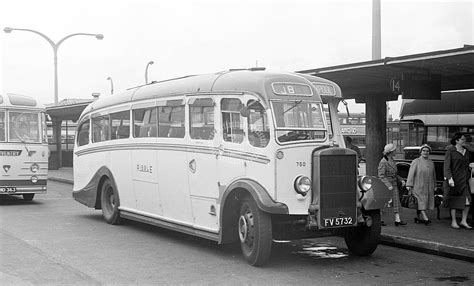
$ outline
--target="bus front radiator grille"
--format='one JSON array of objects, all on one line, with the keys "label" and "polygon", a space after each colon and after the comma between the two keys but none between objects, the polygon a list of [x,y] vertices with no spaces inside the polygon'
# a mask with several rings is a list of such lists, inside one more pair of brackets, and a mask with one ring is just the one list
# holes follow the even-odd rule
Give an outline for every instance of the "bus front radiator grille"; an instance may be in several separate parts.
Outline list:
[{"label": "bus front radiator grille", "polygon": [[319,157],[319,169],[314,173],[319,174],[317,181],[319,184],[320,218],[352,217],[355,221],[356,214],[357,190],[356,156],[349,154],[327,154]]}]

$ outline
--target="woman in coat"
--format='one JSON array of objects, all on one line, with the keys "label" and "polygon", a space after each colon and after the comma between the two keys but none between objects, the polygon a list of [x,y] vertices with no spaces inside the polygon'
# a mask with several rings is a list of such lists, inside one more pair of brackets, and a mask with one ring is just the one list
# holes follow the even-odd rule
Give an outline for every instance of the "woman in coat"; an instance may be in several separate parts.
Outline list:
[{"label": "woman in coat", "polygon": [[[466,140],[465,136],[461,133],[456,133],[451,140],[451,143],[455,148],[449,148],[446,153],[444,163],[444,176],[450,187],[447,200],[445,198],[445,206],[450,208],[451,220],[452,218],[451,227],[457,229],[462,228],[471,229],[472,227],[467,224],[467,218],[471,202],[472,202],[468,180],[470,176],[469,167],[470,156],[468,150],[463,148],[463,144]],[[462,216],[460,224],[457,223],[456,216],[456,210],[462,210]]]},{"label": "woman in coat", "polygon": [[398,182],[401,182],[403,186],[405,181],[396,173],[398,172],[396,164],[393,158],[396,147],[394,144],[390,143],[384,146],[383,157],[380,161],[378,167],[378,176],[381,180],[387,187],[392,193],[393,210],[395,217],[395,226],[404,225],[408,224],[400,219],[400,203],[398,186]]},{"label": "woman in coat", "polygon": [[418,201],[418,208],[417,212],[418,216],[414,219],[416,223],[423,223],[427,225],[432,222],[427,218],[426,210],[430,210],[434,209],[434,193],[436,186],[436,177],[434,163],[429,157],[432,148],[427,144],[423,144],[420,149],[420,156],[412,161],[406,183],[407,190],[411,191]]}]

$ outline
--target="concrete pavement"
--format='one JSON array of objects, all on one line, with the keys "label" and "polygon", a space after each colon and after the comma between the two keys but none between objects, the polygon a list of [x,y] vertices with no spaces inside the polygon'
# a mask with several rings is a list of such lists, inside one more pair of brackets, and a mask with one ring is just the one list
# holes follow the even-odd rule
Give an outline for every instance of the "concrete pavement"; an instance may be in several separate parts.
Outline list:
[{"label": "concrete pavement", "polygon": [[[450,217],[448,209],[440,208],[440,220],[437,219],[437,209],[428,212],[428,216],[432,222],[431,225],[417,224],[413,221],[416,216],[416,210],[408,209],[402,209],[401,214],[402,220],[409,223],[405,226],[400,226],[396,227],[394,224],[394,216],[391,208],[387,208],[382,211],[382,218],[386,222],[387,226],[382,227],[381,243],[388,245],[442,256],[474,262],[474,230],[454,229],[450,227]],[[58,170],[49,170],[49,180],[70,184],[73,184],[73,172],[72,168],[64,167]],[[470,223],[474,225],[474,220],[470,217]],[[363,169],[361,173],[365,173]]]}]

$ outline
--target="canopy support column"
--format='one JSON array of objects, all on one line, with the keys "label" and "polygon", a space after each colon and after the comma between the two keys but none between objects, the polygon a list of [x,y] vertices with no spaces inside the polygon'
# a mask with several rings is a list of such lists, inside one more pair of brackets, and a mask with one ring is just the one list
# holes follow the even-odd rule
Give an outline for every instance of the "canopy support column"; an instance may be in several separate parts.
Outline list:
[{"label": "canopy support column", "polygon": [[386,98],[382,96],[368,96],[366,99],[366,174],[377,176],[377,170],[379,162],[382,156],[382,152],[386,142],[386,121],[387,115]]},{"label": "canopy support column", "polygon": [[53,118],[52,123],[53,121],[53,135],[56,141],[56,166],[58,169],[62,167],[62,141],[61,130],[62,120],[57,118]]}]

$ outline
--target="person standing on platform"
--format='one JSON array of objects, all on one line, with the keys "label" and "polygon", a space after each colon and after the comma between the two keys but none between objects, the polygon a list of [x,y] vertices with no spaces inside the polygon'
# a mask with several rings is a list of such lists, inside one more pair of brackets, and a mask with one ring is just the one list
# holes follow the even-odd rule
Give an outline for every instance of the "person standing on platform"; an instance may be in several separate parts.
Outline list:
[{"label": "person standing on platform", "polygon": [[[461,133],[455,133],[450,142],[455,148],[449,148],[446,152],[444,163],[444,176],[449,185],[449,190],[445,190],[445,198],[443,201],[444,206],[450,209],[451,219],[451,227],[455,229],[463,228],[468,229],[472,228],[467,222],[467,218],[472,200],[469,187],[468,180],[470,176],[469,164],[470,160],[470,152],[463,147],[466,140],[466,137]],[[456,214],[456,210],[462,210],[462,215],[460,224],[457,223]]]},{"label": "person standing on platform", "polygon": [[395,226],[408,224],[400,218],[400,208],[401,210],[399,195],[398,183],[399,181],[403,187],[405,183],[401,177],[397,175],[398,170],[395,162],[393,158],[395,153],[396,147],[393,143],[388,143],[390,144],[385,145],[383,152],[383,157],[380,161],[378,167],[378,176],[381,180],[387,187],[392,193],[393,210],[395,217]]},{"label": "person standing on platform", "polygon": [[429,157],[432,148],[428,144],[423,144],[420,149],[420,156],[412,161],[407,178],[406,185],[407,190],[412,192],[417,199],[418,202],[417,217],[414,219],[415,223],[422,223],[426,225],[430,224],[431,222],[427,216],[426,211],[434,209],[434,193],[436,186],[436,177],[434,163]]}]

